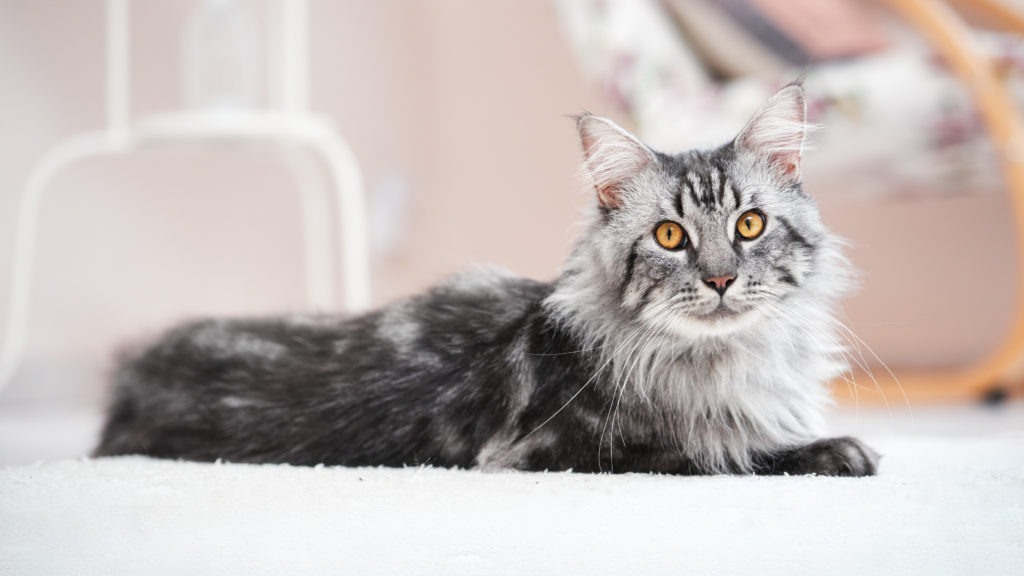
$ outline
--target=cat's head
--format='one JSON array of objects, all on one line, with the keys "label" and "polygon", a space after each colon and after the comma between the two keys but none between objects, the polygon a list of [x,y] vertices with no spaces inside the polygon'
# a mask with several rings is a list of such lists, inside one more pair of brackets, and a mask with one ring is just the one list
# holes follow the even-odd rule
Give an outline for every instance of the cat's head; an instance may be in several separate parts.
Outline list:
[{"label": "cat's head", "polygon": [[768,315],[786,314],[788,301],[801,295],[830,289],[823,263],[841,258],[821,220],[815,203],[800,186],[801,158],[807,131],[805,95],[801,85],[787,85],[768,100],[733,141],[715,149],[670,155],[652,150],[610,120],[587,114],[577,120],[587,170],[596,194],[599,213],[577,247],[577,257],[585,254],[590,266],[599,267],[603,291],[617,300],[618,308],[634,316],[692,333],[728,334]]}]

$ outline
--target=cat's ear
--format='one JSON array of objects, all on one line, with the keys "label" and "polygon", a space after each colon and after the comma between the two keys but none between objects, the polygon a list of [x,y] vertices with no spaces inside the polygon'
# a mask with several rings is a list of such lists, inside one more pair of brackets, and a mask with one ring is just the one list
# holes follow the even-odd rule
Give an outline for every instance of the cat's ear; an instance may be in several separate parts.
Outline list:
[{"label": "cat's ear", "polygon": [[611,121],[588,113],[578,117],[577,126],[584,154],[586,167],[597,193],[598,202],[605,208],[612,209],[621,207],[623,200],[623,193],[635,177],[656,161],[656,155],[637,139]]},{"label": "cat's ear", "polygon": [[766,161],[775,177],[788,184],[800,182],[802,154],[808,129],[806,118],[806,99],[804,90],[801,84],[795,83],[782,88],[768,100],[740,133],[735,142],[736,151],[741,155],[748,154],[754,155],[757,160]]}]

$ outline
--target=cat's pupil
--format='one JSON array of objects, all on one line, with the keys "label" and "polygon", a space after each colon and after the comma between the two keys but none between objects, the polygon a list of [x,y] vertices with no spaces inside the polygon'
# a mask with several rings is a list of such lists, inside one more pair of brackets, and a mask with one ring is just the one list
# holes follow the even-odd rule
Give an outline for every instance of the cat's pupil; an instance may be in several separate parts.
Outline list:
[{"label": "cat's pupil", "polygon": [[752,228],[752,218],[748,216],[745,220],[745,225],[748,230]]}]

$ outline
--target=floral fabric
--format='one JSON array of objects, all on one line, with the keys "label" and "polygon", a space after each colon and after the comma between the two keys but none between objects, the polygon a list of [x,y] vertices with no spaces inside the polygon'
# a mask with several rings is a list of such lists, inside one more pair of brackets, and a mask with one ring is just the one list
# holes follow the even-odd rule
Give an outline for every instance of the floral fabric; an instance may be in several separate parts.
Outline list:
[{"label": "floral fabric", "polygon": [[[854,60],[822,64],[805,71],[810,121],[821,127],[811,138],[803,178],[820,194],[880,194],[903,197],[930,194],[982,193],[1002,190],[998,162],[966,90],[941,59],[919,43],[905,43],[883,53]],[[776,79],[746,78],[718,85],[709,78],[660,3],[655,0],[553,0],[585,71],[600,83],[616,105],[634,122],[638,136],[657,150],[673,151],[718,145],[732,138],[769,95],[802,72],[795,70]],[[1000,72],[1019,102],[1024,103],[1024,45],[1019,38],[979,33],[979,43],[992,54]]]}]

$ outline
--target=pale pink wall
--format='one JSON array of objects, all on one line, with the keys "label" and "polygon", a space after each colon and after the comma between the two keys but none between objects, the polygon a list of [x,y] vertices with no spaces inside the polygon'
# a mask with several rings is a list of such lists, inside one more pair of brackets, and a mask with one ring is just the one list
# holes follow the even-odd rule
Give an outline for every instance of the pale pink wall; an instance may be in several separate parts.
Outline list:
[{"label": "pale pink wall", "polygon": [[[311,5],[311,106],[332,118],[362,163],[371,197],[398,174],[410,184],[406,222],[394,217],[406,241],[375,259],[375,303],[382,303],[418,290],[470,262],[494,262],[531,277],[551,278],[565,255],[579,211],[589,198],[577,180],[578,148],[569,114],[586,109],[621,119],[579,70],[545,0],[312,0]],[[149,154],[87,163],[67,173],[55,183],[44,211],[28,359],[12,387],[0,395],[6,402],[96,400],[112,348],[186,315],[260,313],[302,308],[299,214],[289,180],[280,166],[259,155]],[[821,204],[829,224],[852,241],[852,258],[865,273],[863,292],[847,306],[851,326],[892,364],[957,363],[977,356],[994,342],[1005,322],[1015,284],[1004,263],[1012,251],[1004,197],[987,197],[880,203],[827,191]],[[33,161],[61,138],[103,124],[102,0],[0,0],[0,305],[0,320],[6,319],[16,195]],[[135,2],[135,106],[140,115],[175,107],[179,99],[177,38],[190,1]]]},{"label": "pale pink wall", "polygon": [[[351,144],[364,169],[369,193],[398,173],[409,183],[405,242],[374,260],[376,304],[418,291],[470,262],[490,261],[531,277],[548,278],[555,275],[571,238],[570,227],[587,198],[575,179],[578,154],[572,122],[565,117],[584,108],[607,113],[607,105],[577,70],[549,6],[545,1],[401,0],[311,1],[311,100],[313,109],[330,117]],[[303,307],[298,205],[286,174],[279,165],[260,155],[145,153],[131,158],[88,162],[59,177],[43,210],[32,327],[25,366],[0,398],[8,401],[97,399],[111,351],[125,341],[187,315],[265,313]],[[63,136],[100,127],[104,121],[102,0],[1,1],[0,6],[0,155],[0,320],[6,319],[16,195],[33,161]],[[139,116],[176,107],[180,101],[178,35],[191,1],[133,2],[133,107]],[[253,2],[253,11],[262,11],[266,2]]]},{"label": "pale pink wall", "polygon": [[[844,304],[847,323],[885,362],[893,366],[959,366],[995,349],[1009,323],[1015,294],[1020,290],[1012,263],[1014,258],[1013,229],[1006,195],[985,194],[915,200],[882,200],[845,197],[841,190],[828,191],[820,204],[825,218],[834,231],[851,241],[848,252],[861,275],[861,289]],[[866,357],[873,362],[872,356],[865,350]]]}]

